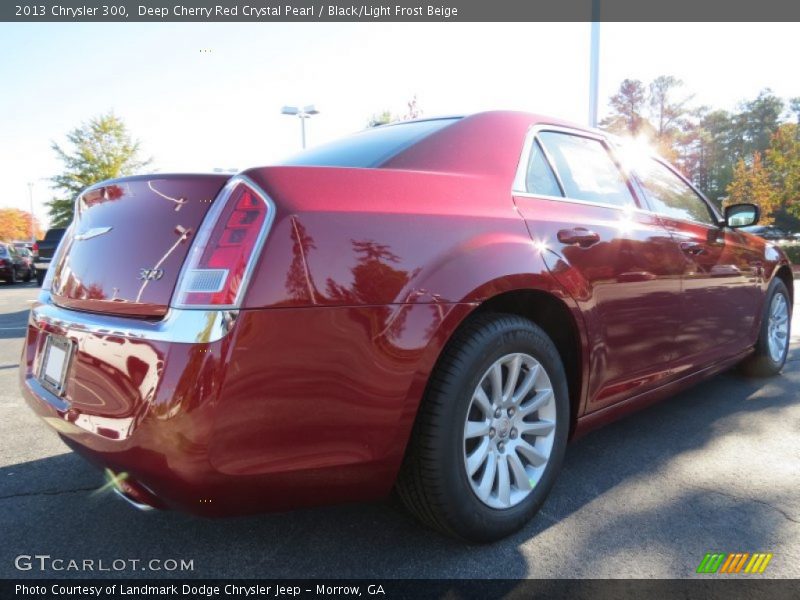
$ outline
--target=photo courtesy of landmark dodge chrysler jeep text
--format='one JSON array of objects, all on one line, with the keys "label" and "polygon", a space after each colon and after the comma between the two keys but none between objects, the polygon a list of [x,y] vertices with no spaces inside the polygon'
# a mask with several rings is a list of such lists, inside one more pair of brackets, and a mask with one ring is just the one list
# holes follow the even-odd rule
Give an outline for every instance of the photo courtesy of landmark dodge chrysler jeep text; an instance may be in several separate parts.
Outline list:
[{"label": "photo courtesy of landmark dodge chrysler jeep text", "polygon": [[19,381],[28,403],[76,451],[113,474],[118,492],[140,507],[172,507],[211,516],[385,497],[394,487],[410,510],[430,526],[465,540],[491,541],[517,530],[537,512],[558,474],[568,440],[739,363],[751,375],[777,375],[787,357],[793,290],[790,264],[777,246],[738,229],[758,222],[758,208],[750,204],[729,205],[723,215],[669,165],[649,155],[632,153],[597,132],[525,113],[491,112],[460,118],[426,119],[379,127],[304,152],[280,164],[230,174],[133,176],[98,184],[83,192],[30,316]]}]

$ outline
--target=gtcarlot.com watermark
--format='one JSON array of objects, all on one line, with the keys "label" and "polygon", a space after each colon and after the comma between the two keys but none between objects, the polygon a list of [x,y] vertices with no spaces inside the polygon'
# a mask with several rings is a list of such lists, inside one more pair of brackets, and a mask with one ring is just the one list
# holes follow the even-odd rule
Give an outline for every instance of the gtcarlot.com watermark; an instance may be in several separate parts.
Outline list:
[{"label": "gtcarlot.com watermark", "polygon": [[185,572],[194,571],[194,559],[157,558],[149,559],[127,558],[103,559],[81,559],[58,557],[41,554],[31,555],[21,554],[14,559],[14,567],[20,571],[61,572],[65,571],[76,572],[119,572],[132,571],[171,572]]}]

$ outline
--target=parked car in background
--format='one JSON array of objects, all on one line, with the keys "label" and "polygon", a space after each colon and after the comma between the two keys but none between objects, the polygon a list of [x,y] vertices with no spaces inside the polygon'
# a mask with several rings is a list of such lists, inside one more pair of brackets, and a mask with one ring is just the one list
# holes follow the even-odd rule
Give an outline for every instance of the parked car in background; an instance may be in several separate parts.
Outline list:
[{"label": "parked car in background", "polygon": [[800,235],[800,234],[793,234],[781,228],[770,225],[755,225],[753,226],[743,227],[742,230],[770,241],[779,242],[788,242],[796,240]]},{"label": "parked car in background", "polygon": [[37,251],[35,253],[36,257],[35,264],[37,284],[41,286],[43,282],[53,256],[65,232],[65,228],[51,228],[46,233],[44,239],[37,241],[35,246]]},{"label": "parked car in background", "polygon": [[467,117],[417,120],[380,127],[304,152],[282,163],[229,175],[152,174],[98,183],[78,197],[74,222],[60,247],[31,315],[19,377],[27,403],[75,450],[109,471],[117,492],[138,507],[173,507],[199,514],[223,515],[383,497],[393,488],[419,520],[457,538],[486,542],[520,529],[541,507],[560,469],[568,440],[736,365],[756,376],[778,375],[786,361],[793,292],[792,273],[783,251],[737,227],[758,222],[758,207],[749,203],[718,210],[671,166],[654,156],[621,152],[600,133],[535,115],[496,111]]},{"label": "parked car in background", "polygon": [[19,247],[15,246],[18,253],[24,260],[26,266],[35,274],[34,257],[33,253],[29,247]]},{"label": "parked car in background", "polygon": [[35,273],[30,253],[26,248],[19,249],[12,243],[0,242],[0,278],[7,283],[16,283],[21,280],[27,282],[31,280]]}]

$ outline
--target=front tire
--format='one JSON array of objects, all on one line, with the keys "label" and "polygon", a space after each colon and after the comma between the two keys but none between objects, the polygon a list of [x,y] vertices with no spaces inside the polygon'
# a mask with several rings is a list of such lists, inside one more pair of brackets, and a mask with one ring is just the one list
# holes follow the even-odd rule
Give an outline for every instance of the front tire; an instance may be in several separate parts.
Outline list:
[{"label": "front tire", "polygon": [[782,370],[788,354],[791,328],[791,297],[785,284],[780,278],[775,278],[771,283],[767,292],[762,315],[760,333],[755,348],[755,352],[742,363],[742,369],[746,375],[758,377],[766,377],[776,375]]},{"label": "front tire", "polygon": [[543,330],[528,320],[515,315],[486,314],[473,317],[454,337],[443,354],[431,378],[418,415],[397,485],[399,495],[409,510],[424,523],[448,535],[474,542],[490,542],[503,538],[524,526],[540,508],[551,488],[563,461],[568,436],[570,415],[566,376],[558,351]]}]

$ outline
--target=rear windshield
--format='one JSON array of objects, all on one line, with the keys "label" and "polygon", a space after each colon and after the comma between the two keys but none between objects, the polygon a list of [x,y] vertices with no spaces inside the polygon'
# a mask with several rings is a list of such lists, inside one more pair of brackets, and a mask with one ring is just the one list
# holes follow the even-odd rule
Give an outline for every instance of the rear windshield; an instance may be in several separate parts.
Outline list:
[{"label": "rear windshield", "polygon": [[64,228],[55,228],[47,231],[44,239],[48,241],[54,240],[58,240],[62,237],[65,230]]},{"label": "rear windshield", "polygon": [[0,257],[4,257],[7,256],[6,250],[4,246],[0,246]]},{"label": "rear windshield", "polygon": [[379,166],[404,150],[428,136],[456,122],[458,118],[444,118],[432,120],[417,121],[373,128],[299,153],[279,163],[285,166],[319,166],[368,168]]}]

